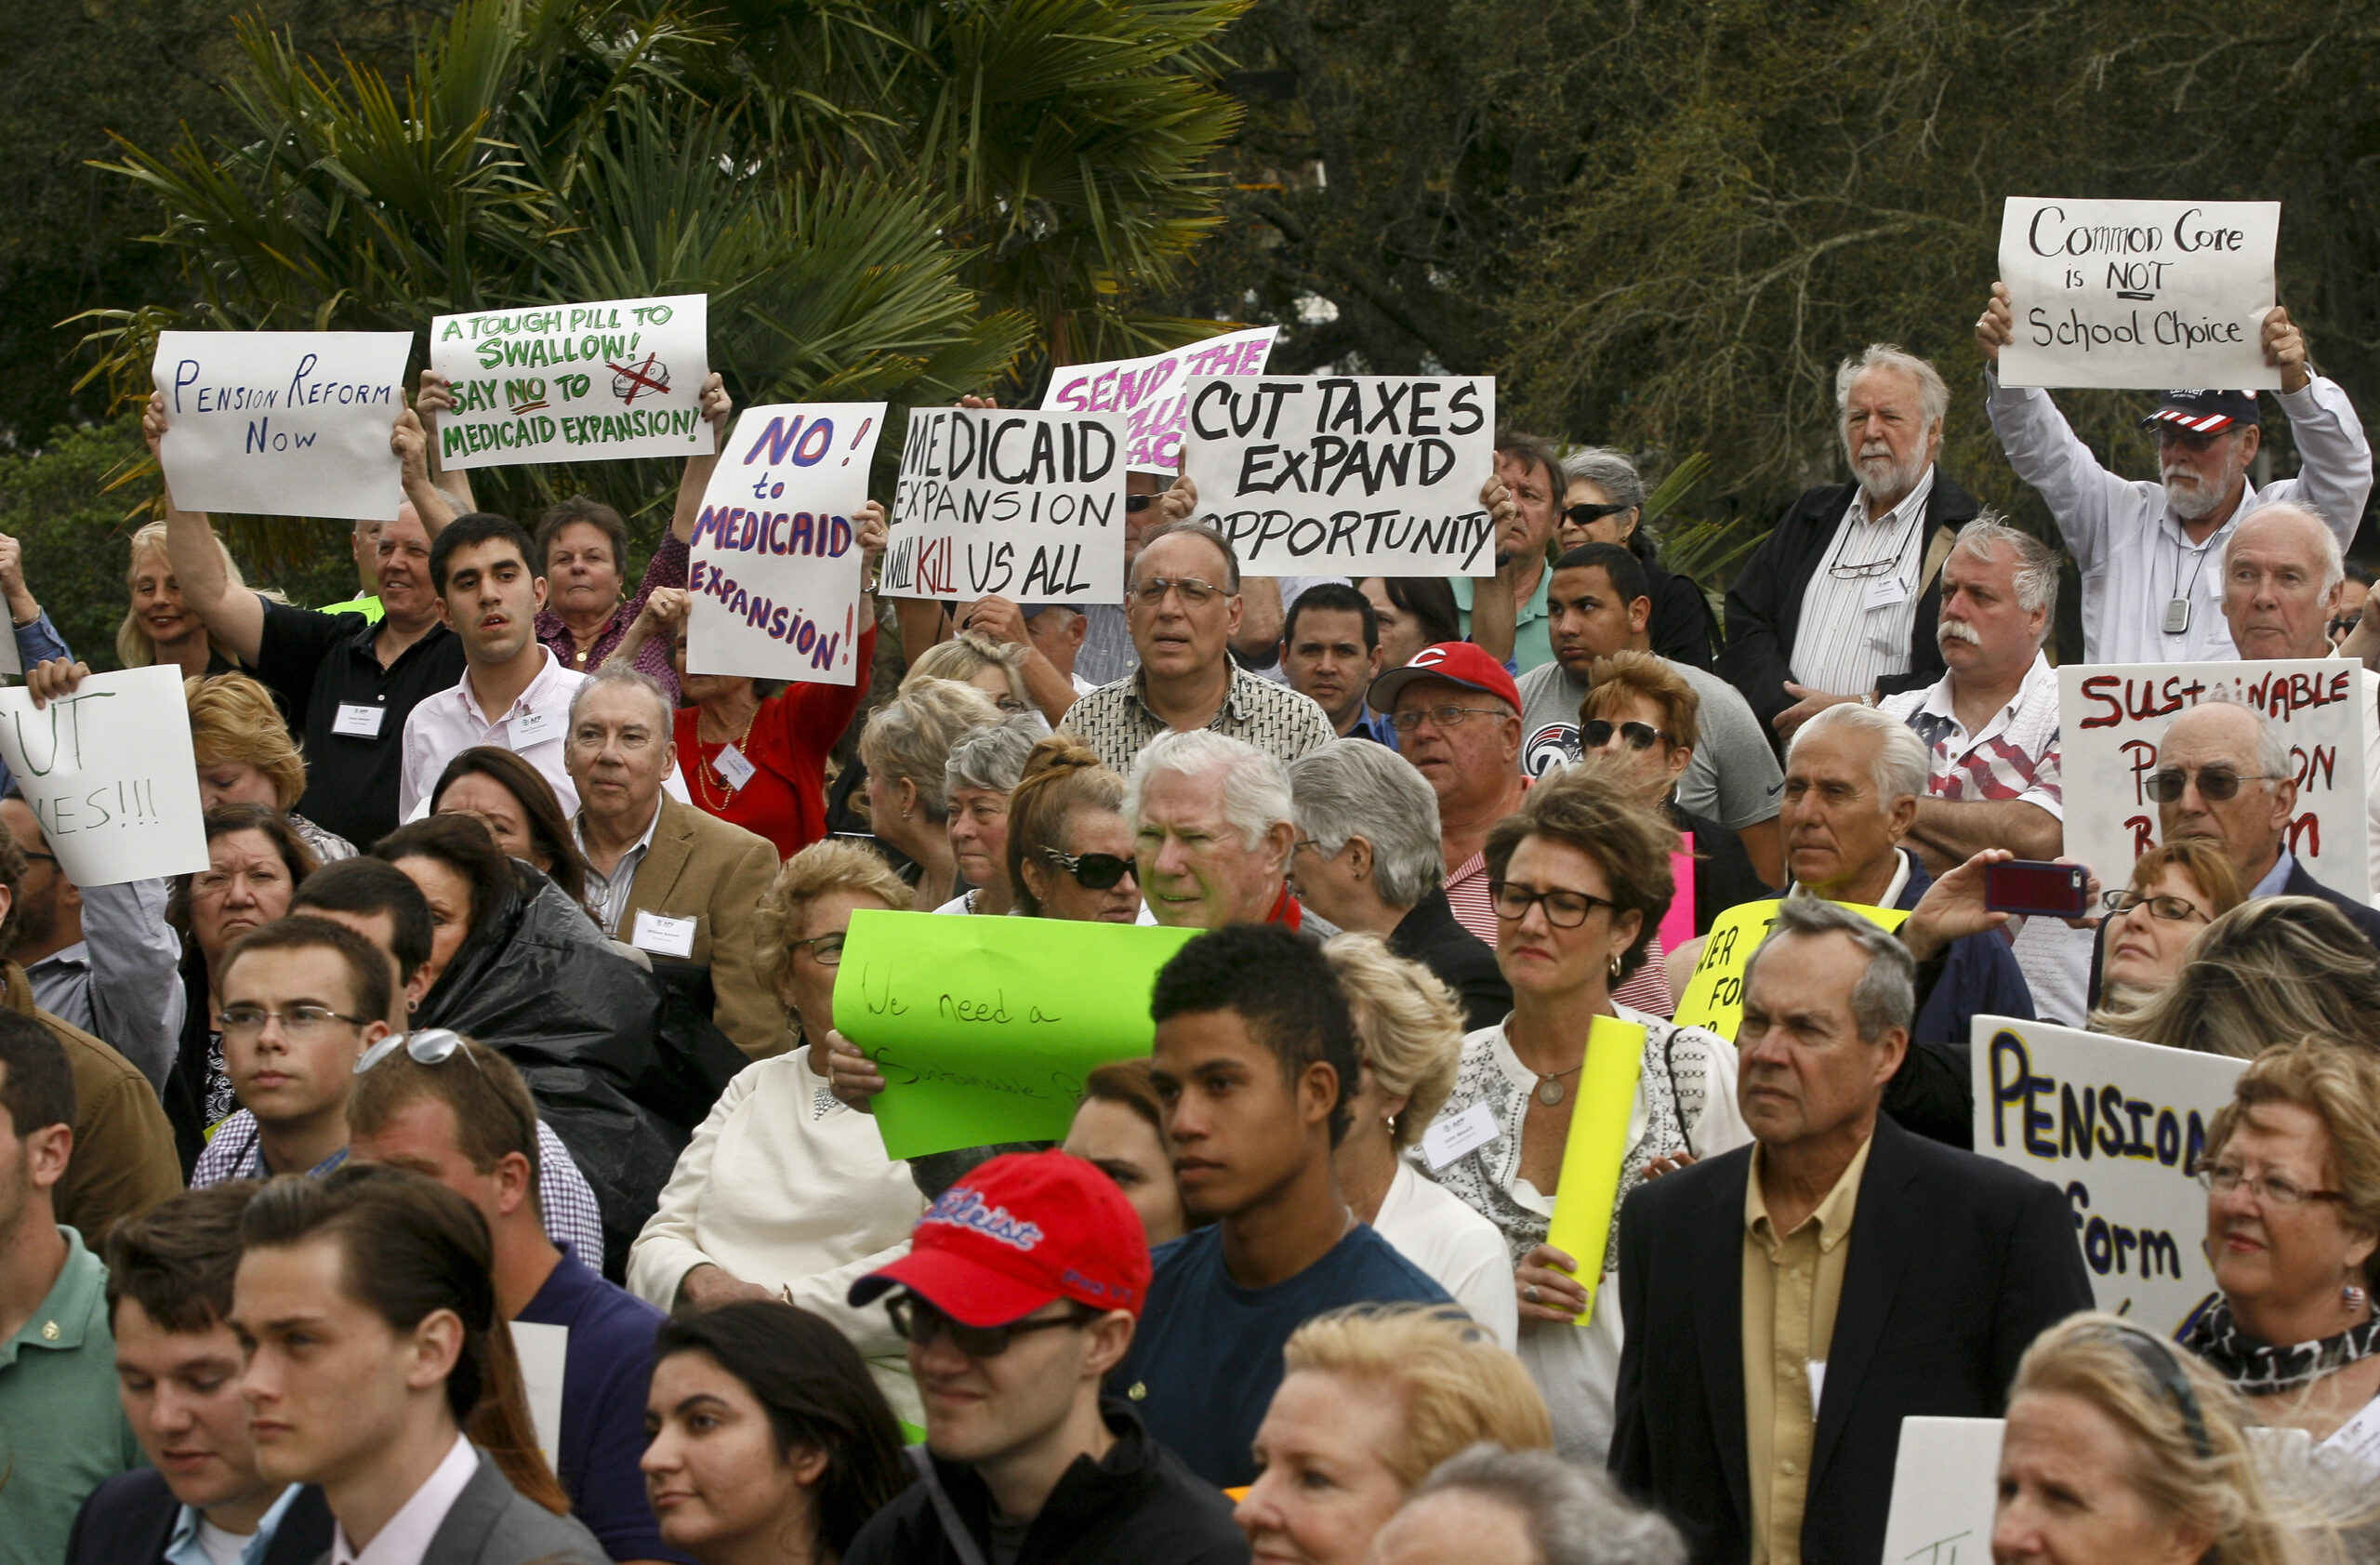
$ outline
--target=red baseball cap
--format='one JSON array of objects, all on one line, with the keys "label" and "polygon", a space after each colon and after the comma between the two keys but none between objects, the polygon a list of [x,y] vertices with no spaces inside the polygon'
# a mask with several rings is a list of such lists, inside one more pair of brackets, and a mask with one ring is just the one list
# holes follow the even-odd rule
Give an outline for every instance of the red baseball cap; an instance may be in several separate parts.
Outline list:
[{"label": "red baseball cap", "polygon": [[1438,680],[1491,695],[1507,703],[1517,716],[1523,705],[1515,681],[1499,660],[1470,642],[1447,642],[1425,646],[1407,665],[1383,672],[1371,683],[1366,698],[1374,710],[1392,711],[1400,690],[1417,680]]},{"label": "red baseball cap", "polygon": [[848,1297],[853,1306],[865,1306],[897,1285],[906,1287],[962,1325],[991,1327],[1013,1322],[1064,1297],[1101,1310],[1121,1308],[1141,1314],[1153,1268],[1141,1218],[1110,1177],[1088,1161],[1055,1149],[1038,1153],[1001,1155],[978,1166],[937,1199],[917,1223],[908,1254],[852,1284]]}]

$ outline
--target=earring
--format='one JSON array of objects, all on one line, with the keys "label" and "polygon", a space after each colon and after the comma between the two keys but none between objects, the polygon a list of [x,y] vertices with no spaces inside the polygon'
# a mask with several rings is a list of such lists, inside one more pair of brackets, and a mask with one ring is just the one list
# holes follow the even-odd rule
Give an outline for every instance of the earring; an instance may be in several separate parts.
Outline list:
[{"label": "earring", "polygon": [[1616,955],[1610,959],[1608,969],[1608,975],[1611,979],[1617,979],[1620,976],[1621,967],[1621,959]]},{"label": "earring", "polygon": [[2342,1302],[2345,1309],[2350,1316],[2361,1312],[2366,1303],[2367,1295],[2363,1288],[2350,1283],[2342,1288]]}]

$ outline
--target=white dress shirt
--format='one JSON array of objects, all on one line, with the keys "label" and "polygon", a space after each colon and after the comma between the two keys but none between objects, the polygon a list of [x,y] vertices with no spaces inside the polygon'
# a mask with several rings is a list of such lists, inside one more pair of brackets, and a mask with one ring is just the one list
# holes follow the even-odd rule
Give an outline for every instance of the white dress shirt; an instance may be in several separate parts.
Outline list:
[{"label": "white dress shirt", "polygon": [[1806,587],[1790,663],[1796,682],[1812,689],[1844,695],[1864,695],[1873,689],[1879,678],[1907,672],[1919,591],[1917,577],[1924,552],[1926,508],[1937,474],[1931,464],[1910,494],[1880,518],[1871,518],[1865,489],[1857,494]]},{"label": "white dress shirt", "polygon": [[414,707],[404,724],[399,806],[400,819],[410,820],[427,813],[430,793],[448,763],[464,749],[486,744],[511,749],[551,783],[565,816],[576,814],[578,799],[564,764],[569,707],[575,692],[588,677],[564,668],[547,647],[538,646],[543,662],[538,673],[506,711],[491,719],[480,707],[469,668],[457,684],[426,698]]},{"label": "white dress shirt", "polygon": [[440,1526],[478,1469],[479,1453],[467,1438],[458,1433],[449,1452],[435,1470],[362,1550],[355,1549],[341,1523],[336,1524],[331,1556],[332,1565],[422,1565]]},{"label": "white dress shirt", "polygon": [[1513,1263],[1500,1229],[1489,1220],[1401,1159],[1371,1227],[1403,1256],[1436,1281],[1474,1321],[1490,1331],[1506,1350],[1516,1349],[1519,1324]]}]

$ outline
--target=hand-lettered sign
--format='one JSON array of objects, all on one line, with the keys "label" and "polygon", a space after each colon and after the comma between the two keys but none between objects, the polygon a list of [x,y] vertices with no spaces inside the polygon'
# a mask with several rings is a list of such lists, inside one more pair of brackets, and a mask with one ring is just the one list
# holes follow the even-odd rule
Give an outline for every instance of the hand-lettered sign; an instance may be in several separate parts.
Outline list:
[{"label": "hand-lettered sign", "polygon": [[2059,670],[2061,768],[2066,780],[2065,845],[2068,856],[2092,866],[2105,889],[2123,888],[2138,855],[2162,841],[2159,806],[2148,793],[2164,731],[2180,711],[2217,696],[2262,710],[2280,729],[2296,785],[2296,803],[2284,842],[2314,879],[2360,902],[2368,899],[2367,739],[2374,716],[2373,680],[2350,659],[2066,666]]},{"label": "hand-lettered sign", "polygon": [[[1677,1026],[1703,1027],[1732,1041],[1741,1025],[1744,972],[1752,955],[1765,940],[1776,922],[1777,899],[1742,903],[1716,916],[1673,1016]],[[1841,904],[1887,930],[1897,930],[1909,915],[1905,909]]]},{"label": "hand-lettered sign", "polygon": [[1493,471],[1495,382],[1488,377],[1350,377],[1230,378],[1210,376],[1191,380],[1183,448],[1183,471],[1197,486],[1197,518],[1230,537],[1247,573],[1265,575],[1490,576],[1495,571],[1496,530],[1478,496]]},{"label": "hand-lettered sign", "polygon": [[24,688],[0,689],[0,752],[66,877],[80,888],[205,870],[209,863],[181,673],[168,664],[84,678],[75,691],[36,709]]},{"label": "hand-lettered sign", "polygon": [[1041,407],[1048,411],[1112,412],[1123,418],[1126,469],[1171,474],[1179,471],[1181,434],[1187,405],[1189,378],[1201,376],[1249,378],[1262,375],[1278,328],[1264,327],[1233,333],[1144,358],[1061,367],[1054,371]]},{"label": "hand-lettered sign", "polygon": [[855,683],[862,563],[856,514],[866,503],[869,466],[885,415],[885,404],[769,405],[741,414],[707,484],[690,542],[688,670],[697,672],[840,684]]},{"label": "hand-lettered sign", "polygon": [[444,467],[460,469],[550,461],[579,461],[708,454],[713,438],[699,415],[700,390],[708,374],[706,294],[495,311],[435,317],[431,323],[430,365],[451,381],[456,406],[437,420],[438,448]]},{"label": "hand-lettered sign", "polygon": [[1991,1565],[1997,1470],[2003,1437],[2002,1420],[1939,1416],[1908,1416],[1901,1423],[1882,1560],[1896,1565]]},{"label": "hand-lettered sign", "polygon": [[187,511],[355,519],[393,519],[403,497],[400,463],[390,444],[393,423],[406,405],[402,383],[413,339],[409,333],[168,331],[160,334],[152,373],[169,421],[159,456],[172,502]]},{"label": "hand-lettered sign", "polygon": [[1114,603],[1122,602],[1125,507],[1122,419],[1114,414],[932,407],[910,409],[881,581],[882,591],[892,597],[972,600],[994,593],[1023,602]]},{"label": "hand-lettered sign", "polygon": [[1999,254],[2002,278],[2010,291],[2015,340],[2002,349],[1997,377],[2011,387],[2279,389],[2281,372],[2264,360],[2263,320],[2276,303],[2275,260],[2280,204],[2009,197],[2005,202]]}]

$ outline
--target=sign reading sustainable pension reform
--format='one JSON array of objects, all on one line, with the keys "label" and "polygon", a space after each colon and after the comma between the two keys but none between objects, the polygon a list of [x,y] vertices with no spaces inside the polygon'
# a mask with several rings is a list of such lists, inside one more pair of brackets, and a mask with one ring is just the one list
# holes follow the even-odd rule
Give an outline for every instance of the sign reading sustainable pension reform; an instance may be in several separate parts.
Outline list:
[{"label": "sign reading sustainable pension reform", "polygon": [[438,448],[444,467],[460,469],[550,461],[579,461],[708,454],[711,438],[699,415],[700,388],[707,374],[707,295],[692,295],[538,307],[434,317],[431,326],[430,365],[451,381],[456,406],[438,419]]}]

